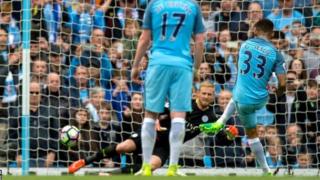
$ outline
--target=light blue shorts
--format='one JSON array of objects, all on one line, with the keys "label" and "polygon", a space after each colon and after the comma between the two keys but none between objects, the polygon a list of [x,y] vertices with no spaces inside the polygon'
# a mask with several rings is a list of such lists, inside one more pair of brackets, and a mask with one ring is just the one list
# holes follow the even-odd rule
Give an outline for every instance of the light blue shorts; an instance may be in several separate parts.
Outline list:
[{"label": "light blue shorts", "polygon": [[243,126],[247,129],[251,129],[256,128],[257,122],[257,110],[259,110],[263,108],[266,104],[266,102],[261,103],[257,104],[241,104],[235,101],[236,108],[239,114],[239,117]]},{"label": "light blue shorts", "polygon": [[168,100],[171,112],[187,112],[192,110],[191,104],[192,90],[193,74],[190,70],[173,66],[159,65],[154,65],[148,67],[146,75],[145,84],[145,92],[144,97],[145,109],[152,112],[159,113],[164,112],[164,107],[166,100]]}]

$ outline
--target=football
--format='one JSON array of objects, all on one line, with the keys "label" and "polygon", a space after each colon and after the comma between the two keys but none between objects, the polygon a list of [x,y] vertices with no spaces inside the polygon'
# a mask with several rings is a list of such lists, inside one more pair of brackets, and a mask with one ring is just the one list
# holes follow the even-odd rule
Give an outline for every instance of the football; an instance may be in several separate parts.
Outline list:
[{"label": "football", "polygon": [[60,132],[60,142],[64,145],[70,148],[71,147],[75,146],[77,143],[80,135],[80,131],[77,127],[69,125],[67,125],[62,128]]}]

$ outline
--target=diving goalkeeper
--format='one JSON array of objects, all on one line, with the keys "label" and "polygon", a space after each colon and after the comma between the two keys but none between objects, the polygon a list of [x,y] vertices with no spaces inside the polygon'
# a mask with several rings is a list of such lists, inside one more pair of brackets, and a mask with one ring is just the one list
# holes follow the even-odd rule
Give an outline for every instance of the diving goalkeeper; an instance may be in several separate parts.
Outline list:
[{"label": "diving goalkeeper", "polygon": [[[192,112],[187,113],[186,124],[186,134],[184,139],[184,143],[185,142],[195,137],[201,133],[199,126],[201,124],[211,122],[215,122],[217,118],[215,114],[211,105],[214,99],[214,85],[209,82],[203,82],[200,86],[196,99],[192,101]],[[83,167],[94,162],[98,162],[105,158],[111,158],[118,155],[122,153],[134,153],[137,157],[141,157],[137,155],[141,153],[141,140],[140,133],[133,133],[130,138],[116,145],[111,145],[100,150],[93,155],[88,157],[84,159],[79,160],[70,165],[68,169],[70,173],[74,173]],[[152,170],[162,167],[167,160],[169,156],[169,131],[171,123],[169,109],[168,111],[167,107],[165,112],[159,116],[159,120],[160,126],[156,129],[158,130],[155,147],[153,153],[151,160],[151,166]],[[237,136],[238,132],[237,128],[234,126],[229,126],[228,131],[222,131],[217,134],[218,138],[233,140],[234,137]],[[141,159],[136,159],[135,166],[132,168],[133,172],[137,172],[141,168],[142,164]]]}]

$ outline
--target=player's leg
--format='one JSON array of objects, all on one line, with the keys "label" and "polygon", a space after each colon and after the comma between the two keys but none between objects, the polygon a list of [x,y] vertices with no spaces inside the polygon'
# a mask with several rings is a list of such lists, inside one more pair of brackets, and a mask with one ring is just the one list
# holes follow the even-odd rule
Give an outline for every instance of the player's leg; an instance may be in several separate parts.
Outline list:
[{"label": "player's leg", "polygon": [[231,116],[235,113],[236,109],[235,103],[234,102],[232,98],[231,97],[230,101],[229,101],[227,106],[220,118],[217,121],[217,123],[223,124],[225,125],[227,120],[231,118]]},{"label": "player's leg", "polygon": [[271,175],[269,166],[268,166],[265,155],[264,150],[257,133],[256,124],[256,110],[261,109],[264,105],[266,103],[263,103],[255,105],[243,105],[236,103],[236,107],[239,113],[239,117],[245,127],[246,131],[246,134],[248,138],[248,142],[251,150],[255,155],[257,160],[263,171],[265,175]]},{"label": "player's leg", "polygon": [[234,114],[236,110],[236,106],[233,100],[234,99],[231,99],[228,104],[222,115],[216,122],[212,123],[208,123],[200,125],[200,127],[201,131],[207,133],[211,133],[215,134],[222,130],[225,126],[227,120]]},{"label": "player's leg", "polygon": [[186,69],[182,69],[172,68],[173,74],[169,92],[169,104],[171,112],[171,127],[169,137],[170,148],[169,167],[167,174],[169,176],[173,176],[177,175],[178,166],[178,162],[183,142],[185,134],[185,122],[186,112],[193,110],[191,106],[192,90],[192,72]]},{"label": "player's leg", "polygon": [[102,149],[101,149],[93,155],[79,160],[72,163],[68,168],[68,172],[72,174],[73,173],[74,173],[83,167],[94,162],[98,162],[104,158],[111,158],[125,152],[130,153],[128,152],[132,152],[136,149],[136,145],[135,143],[132,139],[128,139],[122,142],[117,145],[109,145],[109,146]]},{"label": "player's leg", "polygon": [[141,133],[142,147],[143,166],[142,167],[143,175],[147,176],[151,175],[151,167],[150,163],[156,137],[155,122],[157,118],[158,113],[163,112],[164,108],[165,98],[166,100],[168,86],[167,85],[170,78],[167,75],[167,71],[166,66],[158,66],[156,65],[148,67],[147,72],[145,83],[145,117],[143,121]]}]

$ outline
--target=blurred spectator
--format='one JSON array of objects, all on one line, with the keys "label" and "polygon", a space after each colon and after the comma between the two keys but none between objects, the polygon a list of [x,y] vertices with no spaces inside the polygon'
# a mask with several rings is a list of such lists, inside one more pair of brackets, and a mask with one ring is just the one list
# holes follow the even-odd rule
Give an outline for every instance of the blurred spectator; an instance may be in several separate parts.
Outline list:
[{"label": "blurred spectator", "polygon": [[61,28],[62,12],[62,2],[58,0],[59,1],[50,0],[46,0],[44,4],[43,3],[42,21],[44,21],[45,29],[47,33],[47,40],[50,42],[48,43],[53,43],[56,41],[58,32]]},{"label": "blurred spectator", "polygon": [[297,80],[299,85],[299,87],[304,87],[306,83],[307,78],[307,74],[306,67],[304,61],[303,61],[300,59],[295,59],[291,61],[290,62],[288,68],[288,70],[293,71],[295,71],[297,76]]},{"label": "blurred spectator", "polygon": [[121,68],[124,63],[123,58],[122,60],[123,56],[123,51],[124,51],[122,42],[120,41],[115,41],[113,42],[112,42],[111,46],[108,51],[108,54],[110,58],[110,60],[114,68],[118,69],[122,69]]},{"label": "blurred spectator", "polygon": [[89,100],[85,103],[85,107],[86,107],[88,112],[90,116],[89,116],[93,123],[99,123],[100,119],[98,111],[101,107],[100,107],[101,105],[104,101],[105,94],[105,90],[102,88],[97,86],[90,89]]},{"label": "blurred spectator", "polygon": [[237,4],[233,3],[233,0],[222,0],[221,3],[220,12],[216,13],[213,19],[214,21],[215,32],[216,31],[221,31],[226,29],[230,31],[231,38],[229,39],[236,40],[238,39],[238,33],[240,25],[240,21],[242,21],[241,13],[237,11]]},{"label": "blurred spectator", "polygon": [[8,48],[7,44],[8,38],[8,32],[4,26],[0,25],[0,55],[3,60],[3,61],[7,63],[8,61]]},{"label": "blurred spectator", "polygon": [[111,0],[106,0],[104,4],[97,9],[93,9],[95,8],[86,0],[80,0],[74,10],[70,5],[68,5],[70,21],[68,25],[71,30],[72,34],[72,42],[75,44],[81,43],[82,44],[86,44],[90,38],[92,31],[92,29],[97,28],[104,30],[105,26],[104,15],[107,10],[108,9],[111,2]]},{"label": "blurred spectator", "polygon": [[76,68],[74,75],[75,84],[72,84],[69,88],[70,107],[79,107],[82,105],[87,103],[89,99],[89,82],[88,77],[89,79],[88,70],[85,66],[81,66],[81,65]]},{"label": "blurred spectator", "polygon": [[112,90],[112,92],[111,97],[106,97],[108,101],[111,101],[113,109],[116,111],[118,120],[121,121],[122,121],[123,117],[122,113],[127,105],[127,107],[128,107],[131,96],[130,93],[131,91],[127,83],[127,80],[125,79],[120,79],[115,85],[115,86]]},{"label": "blurred spectator", "polygon": [[68,66],[64,65],[66,64],[65,59],[66,61],[66,57],[64,53],[60,47],[54,44],[51,44],[50,46],[49,63],[49,72],[54,72],[63,76],[65,76],[66,75],[68,70]]},{"label": "blurred spectator", "polygon": [[0,24],[5,27],[8,33],[8,38],[7,45],[12,48],[14,48],[18,47],[21,42],[21,35],[20,30],[18,24],[14,18],[12,16],[12,2],[2,2],[0,12],[1,13],[0,20]]},{"label": "blurred spectator", "polygon": [[200,4],[201,11],[203,16],[203,19],[206,30],[207,36],[207,40],[205,41],[213,41],[214,37],[216,36],[214,24],[214,17],[216,12],[213,10],[212,5],[215,2],[205,1],[201,1]]},{"label": "blurred spectator", "polygon": [[310,154],[306,152],[300,152],[298,155],[297,160],[299,169],[300,168],[312,168],[313,166],[313,159],[311,155],[312,154]]},{"label": "blurred spectator", "polygon": [[292,167],[296,167],[298,166],[297,155],[305,149],[301,141],[302,141],[303,135],[301,129],[298,125],[293,124],[289,124],[287,127],[286,132],[286,143],[285,149],[283,153],[284,159],[284,164]]},{"label": "blurred spectator", "polygon": [[[320,134],[318,131],[316,138],[316,142],[315,140],[316,144],[316,151],[317,153],[316,154],[315,163],[318,169],[320,166]],[[319,132],[319,127],[318,130]]]},{"label": "blurred spectator", "polygon": [[136,52],[136,48],[138,43],[138,39],[140,34],[140,27],[138,21],[131,20],[127,20],[125,23],[124,31],[124,35],[121,40],[123,45],[123,59],[128,60],[130,63],[130,68]]},{"label": "blurred spectator", "polygon": [[317,134],[320,130],[320,101],[319,96],[320,98],[319,84],[314,80],[309,80],[307,83],[307,87],[306,91],[307,95],[307,107],[306,111],[307,115],[305,124],[304,125],[303,129],[305,129],[306,135],[306,142],[310,150],[311,149],[316,149],[316,138]]},{"label": "blurred spectator", "polygon": [[42,94],[45,101],[47,101],[48,105],[49,105],[51,110],[58,112],[59,122],[59,128],[60,128],[66,125],[70,124],[69,119],[69,112],[68,95],[67,88],[62,86],[61,85],[60,75],[56,73],[48,73],[46,87],[42,90]]},{"label": "blurred spectator", "polygon": [[310,72],[315,69],[319,69],[318,68],[320,65],[319,56],[320,58],[320,27],[316,27],[316,26],[311,28],[310,37],[310,47],[305,51],[304,52],[303,59],[306,65],[308,75],[310,75]]},{"label": "blurred spectator", "polygon": [[301,40],[304,34],[305,35],[307,32],[307,30],[305,26],[299,21],[295,21],[290,25],[289,30],[289,31],[290,32],[286,33],[286,39],[288,40],[289,44],[289,48],[292,49],[299,47],[300,45]]},{"label": "blurred spectator", "polygon": [[132,91],[134,92],[138,92],[143,93],[144,91],[144,82],[146,74],[147,66],[148,66],[149,58],[147,55],[144,55],[141,61],[140,67],[139,69],[140,73],[139,74],[140,80],[139,82],[135,81],[137,82],[132,82]]},{"label": "blurred spectator", "polygon": [[35,56],[37,57],[32,61],[31,70],[32,80],[39,82],[41,86],[41,88],[44,88],[46,84],[47,81],[48,67],[47,61],[48,63],[47,56],[44,54],[39,54],[39,56]]},{"label": "blurred spectator", "polygon": [[292,59],[292,58],[286,51],[288,47],[288,42],[285,38],[285,34],[283,32],[279,31],[274,31],[274,35],[271,41],[281,54],[283,57],[285,61],[286,65],[287,68],[289,63]]},{"label": "blurred spectator", "polygon": [[[119,40],[123,37],[122,33],[124,28],[127,20],[131,19],[132,20],[138,21],[140,25],[143,18],[143,10],[137,7],[137,0],[118,0],[120,1],[115,1],[114,7],[111,8],[107,11],[106,16],[107,37],[111,39],[113,40],[111,41]],[[115,2],[119,2],[118,4]]]},{"label": "blurred spectator", "polygon": [[276,168],[281,167],[283,166],[282,161],[282,151],[281,142],[279,137],[275,137],[268,139],[268,143],[266,149],[266,159],[268,164],[270,168]]},{"label": "blurred spectator", "polygon": [[[31,82],[30,85],[30,137],[30,167],[48,167],[53,165],[55,158],[57,150],[58,142],[58,135],[59,123],[57,118],[58,116],[57,112],[51,109],[46,102],[41,101],[41,87],[39,82]],[[10,121],[9,119],[10,126],[9,130],[10,136],[10,140],[19,145],[19,150],[18,148],[16,159],[18,166],[22,165],[21,164],[21,127],[21,110],[10,111]]]},{"label": "blurred spectator", "polygon": [[236,81],[237,67],[235,63],[237,62],[237,55],[239,46],[238,42],[234,41],[231,41],[231,38],[230,31],[225,29],[220,32],[219,33],[218,38],[218,42],[216,46],[216,58],[222,58],[225,60],[220,60],[219,63],[224,62],[230,68],[230,72],[231,78],[229,81],[225,82],[225,89],[232,90],[235,82]]},{"label": "blurred spectator", "polygon": [[273,139],[279,137],[278,135],[278,131],[275,125],[270,125],[266,127],[266,137],[269,142],[269,139]]},{"label": "blurred spectator", "polygon": [[303,117],[305,113],[306,109],[302,109],[305,108],[306,97],[305,90],[304,92],[302,88],[298,90],[299,84],[298,84],[296,72],[292,71],[288,71],[286,76],[287,80],[287,93],[279,97],[276,97],[275,94],[270,94],[269,103],[267,104],[267,108],[270,112],[275,113],[275,124],[279,132],[280,137],[283,139],[285,132],[286,125],[290,122],[298,122],[302,124],[305,123],[305,117]]},{"label": "blurred spectator", "polygon": [[282,31],[286,34],[289,30],[290,25],[295,21],[299,21],[303,24],[305,24],[305,19],[303,15],[300,12],[293,9],[294,5],[294,4],[293,0],[279,0],[279,8],[274,10],[271,14],[266,17],[271,20],[274,24],[276,30]]},{"label": "blurred spectator", "polygon": [[253,28],[254,24],[263,18],[263,13],[261,4],[258,2],[254,1],[249,4],[247,12],[247,18],[243,21],[240,22],[240,29],[238,33],[238,39],[244,41],[254,36],[253,32]]}]

